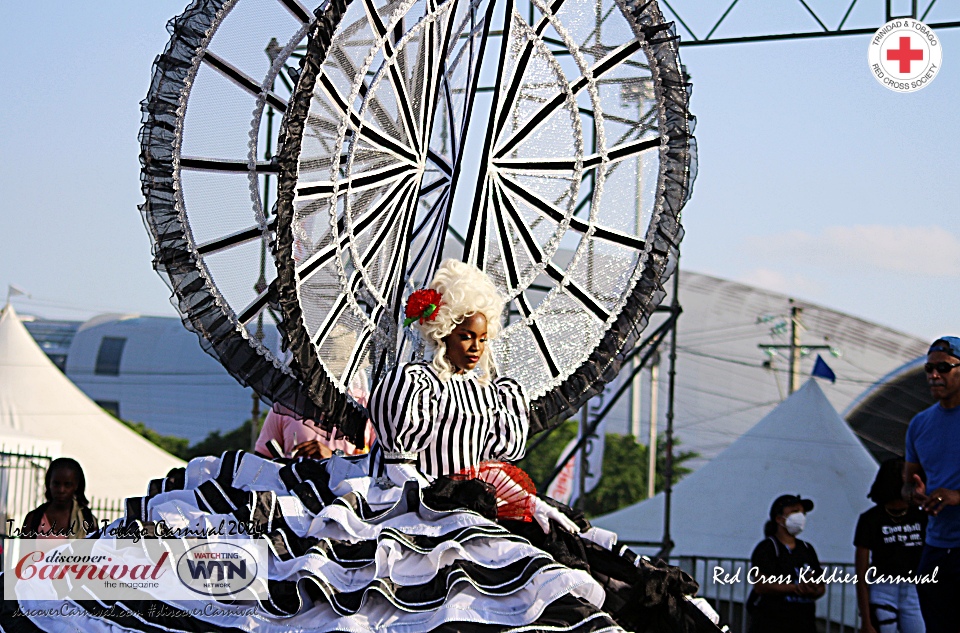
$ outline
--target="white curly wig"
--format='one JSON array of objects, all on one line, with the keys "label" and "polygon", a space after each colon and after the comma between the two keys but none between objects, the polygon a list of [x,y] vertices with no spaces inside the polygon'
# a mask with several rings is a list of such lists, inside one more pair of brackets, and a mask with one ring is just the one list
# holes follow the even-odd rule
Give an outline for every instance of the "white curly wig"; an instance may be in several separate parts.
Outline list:
[{"label": "white curly wig", "polygon": [[[446,346],[443,340],[465,319],[476,314],[483,314],[487,322],[487,340],[492,340],[499,334],[501,327],[501,316],[505,302],[489,277],[475,266],[451,258],[441,264],[428,287],[440,293],[442,302],[434,319],[416,323],[427,344],[435,352],[431,364],[441,380],[446,381],[456,372],[456,368],[446,359]],[[486,346],[477,366],[481,370],[478,378],[481,384],[486,384],[495,373],[494,365],[489,346]]]}]

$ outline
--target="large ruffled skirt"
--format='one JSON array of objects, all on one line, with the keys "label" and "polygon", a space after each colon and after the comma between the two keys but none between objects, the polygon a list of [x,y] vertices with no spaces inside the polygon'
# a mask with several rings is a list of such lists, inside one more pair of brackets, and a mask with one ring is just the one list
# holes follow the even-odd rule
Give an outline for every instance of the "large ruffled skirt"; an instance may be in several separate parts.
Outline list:
[{"label": "large ruffled skirt", "polygon": [[196,458],[183,473],[151,482],[148,496],[127,500],[126,516],[107,528],[152,533],[161,522],[167,530],[215,528],[222,523],[252,526],[257,533],[246,537],[266,539],[269,553],[267,596],[254,605],[185,601],[159,603],[144,593],[141,600],[71,602],[71,617],[37,615],[36,605],[21,599],[19,612],[8,602],[0,615],[0,626],[7,631],[252,631],[324,631],[423,633],[434,631],[490,632],[497,631],[573,631],[580,633],[624,630],[602,607],[609,591],[585,570],[572,568],[479,512],[458,508],[437,511],[445,503],[428,504],[430,493],[411,480],[401,487],[384,485],[368,475],[366,457],[334,457],[325,461],[304,460],[284,463],[241,452],[228,452],[221,458]]}]

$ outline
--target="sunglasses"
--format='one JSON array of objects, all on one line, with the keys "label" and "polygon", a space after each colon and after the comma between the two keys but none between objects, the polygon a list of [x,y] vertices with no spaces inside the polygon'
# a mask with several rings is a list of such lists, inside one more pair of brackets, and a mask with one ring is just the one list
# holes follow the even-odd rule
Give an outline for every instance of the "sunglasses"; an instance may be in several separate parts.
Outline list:
[{"label": "sunglasses", "polygon": [[924,371],[929,374],[935,371],[941,375],[949,373],[954,368],[960,367],[960,362],[956,363],[943,362],[935,363],[928,363],[930,362],[924,364]]}]

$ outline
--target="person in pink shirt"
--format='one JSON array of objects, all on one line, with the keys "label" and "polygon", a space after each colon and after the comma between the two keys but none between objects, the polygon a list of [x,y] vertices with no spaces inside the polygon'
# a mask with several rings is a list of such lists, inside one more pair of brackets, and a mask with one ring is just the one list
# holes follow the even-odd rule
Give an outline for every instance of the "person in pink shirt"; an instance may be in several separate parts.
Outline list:
[{"label": "person in pink shirt", "polygon": [[334,439],[335,434],[316,427],[312,422],[303,420],[281,405],[275,404],[267,415],[255,446],[255,452],[266,457],[271,457],[267,444],[270,440],[276,440],[280,445],[285,457],[308,457],[322,459],[330,457],[337,449],[349,455],[365,453],[375,437],[372,426],[368,423],[365,433],[365,446],[358,447],[344,438]]},{"label": "person in pink shirt", "polygon": [[[339,450],[348,455],[362,454],[368,451],[376,436],[372,426],[368,421],[365,432],[365,445],[358,447],[345,438],[336,438],[336,431],[327,431],[316,426],[309,420],[304,420],[282,405],[275,403],[267,415],[255,446],[255,452],[266,457],[271,457],[267,444],[272,440],[276,440],[282,449],[284,457],[308,457],[318,459],[330,458],[334,451]],[[349,393],[361,406],[366,406],[369,392],[361,375],[351,385]]]}]

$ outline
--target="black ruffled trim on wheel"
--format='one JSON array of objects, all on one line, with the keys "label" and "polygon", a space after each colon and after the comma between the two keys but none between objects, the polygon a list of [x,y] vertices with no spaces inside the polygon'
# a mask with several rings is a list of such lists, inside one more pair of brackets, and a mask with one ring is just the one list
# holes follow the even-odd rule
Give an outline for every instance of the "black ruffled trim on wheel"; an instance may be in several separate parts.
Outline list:
[{"label": "black ruffled trim on wheel", "polygon": [[650,250],[641,276],[616,319],[586,361],[562,383],[531,403],[529,435],[552,428],[575,414],[588,400],[602,391],[605,385],[613,380],[620,370],[625,352],[637,344],[650,316],[666,295],[664,285],[673,273],[679,254],[679,243],[683,235],[680,219],[681,209],[690,196],[696,173],[696,143],[693,133],[696,119],[689,113],[690,83],[678,55],[679,38],[672,23],[666,23],[656,3],[651,0],[618,0],[618,4],[639,37],[643,39],[649,60],[656,77],[655,85],[662,109],[661,136],[667,140],[661,146],[656,220],[646,238]]},{"label": "black ruffled trim on wheel", "polygon": [[320,72],[336,28],[351,0],[331,0],[326,6],[317,9],[316,20],[309,30],[307,51],[302,60],[299,80],[281,125],[277,158],[279,170],[276,211],[278,220],[275,259],[278,266],[277,288],[285,326],[282,331],[286,345],[293,353],[304,381],[306,394],[321,410],[330,412],[328,419],[319,423],[324,428],[330,429],[335,425],[338,434],[346,437],[356,445],[363,445],[366,416],[347,395],[340,391],[324,370],[304,325],[302,311],[298,301],[295,263],[291,255],[294,245],[293,224],[294,212],[293,205],[300,152],[300,145],[317,77]]},{"label": "black ruffled trim on wheel", "polygon": [[270,401],[278,401],[308,418],[318,419],[321,413],[307,397],[294,368],[284,368],[274,359],[265,355],[256,342],[247,338],[233,311],[219,300],[215,286],[203,271],[203,266],[190,237],[190,230],[183,220],[178,188],[179,177],[175,165],[178,158],[182,100],[190,89],[197,57],[205,51],[209,37],[216,29],[235,0],[195,0],[185,12],[167,23],[171,37],[164,51],[154,62],[151,84],[146,99],[142,102],[143,122],[139,137],[141,145],[141,184],[145,202],[139,207],[145,225],[153,240],[154,267],[172,290],[171,302],[177,309],[186,328],[198,335],[202,348],[217,360],[241,383]]}]

